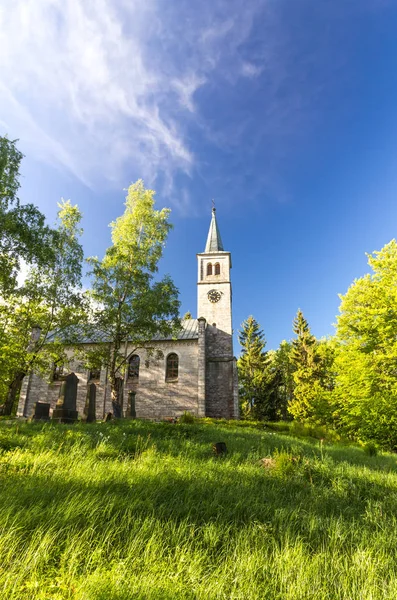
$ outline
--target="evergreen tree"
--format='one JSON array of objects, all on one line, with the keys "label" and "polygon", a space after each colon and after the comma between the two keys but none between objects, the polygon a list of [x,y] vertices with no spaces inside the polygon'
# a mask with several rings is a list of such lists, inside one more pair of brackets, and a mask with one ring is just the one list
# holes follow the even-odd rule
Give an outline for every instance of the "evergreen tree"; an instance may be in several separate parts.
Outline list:
[{"label": "evergreen tree", "polygon": [[273,352],[268,352],[269,361],[268,370],[269,376],[268,393],[270,397],[269,401],[275,408],[276,419],[286,420],[292,418],[288,411],[288,407],[291,403],[294,397],[294,392],[295,384],[293,375],[296,367],[292,359],[292,342],[282,341],[278,349]]},{"label": "evergreen tree", "polygon": [[316,406],[322,394],[320,382],[319,363],[319,359],[316,350],[316,339],[311,333],[308,323],[300,309],[299,309],[293,323],[293,330],[297,337],[292,342],[291,357],[295,367],[294,376],[295,386],[293,399],[290,401],[288,409],[291,414],[297,419],[302,420],[313,417],[316,411]]},{"label": "evergreen tree", "polygon": [[266,386],[267,380],[267,375],[266,370],[268,362],[266,353],[264,350],[266,343],[264,334],[256,320],[250,315],[242,324],[239,334],[239,342],[242,347],[241,355],[237,362],[239,378],[241,407],[241,411],[244,416],[259,417],[266,418],[268,412],[266,404],[267,394]]}]

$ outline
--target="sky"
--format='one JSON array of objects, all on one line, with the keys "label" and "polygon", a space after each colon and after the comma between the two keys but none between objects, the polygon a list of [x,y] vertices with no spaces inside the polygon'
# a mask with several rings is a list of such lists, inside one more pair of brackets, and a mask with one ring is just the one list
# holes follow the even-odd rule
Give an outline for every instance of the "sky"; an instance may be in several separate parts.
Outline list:
[{"label": "sky", "polygon": [[170,206],[174,228],[169,237],[159,272],[171,274],[180,291],[181,311],[196,314],[196,252],[203,252],[211,217],[211,202],[214,198],[224,247],[232,253],[233,323],[236,334],[243,320],[252,314],[264,330],[269,350],[292,336],[292,320],[300,307],[317,337],[333,334],[340,299],[354,279],[369,271],[365,254],[381,248],[397,234],[397,0],[167,0],[4,0],[0,5],[0,134],[16,140],[23,155],[20,199],[37,205],[53,224],[61,196],[78,204],[83,213],[85,256],[102,255],[110,242],[108,223],[124,212],[125,188],[141,177],[146,186],[156,190],[157,207]]}]

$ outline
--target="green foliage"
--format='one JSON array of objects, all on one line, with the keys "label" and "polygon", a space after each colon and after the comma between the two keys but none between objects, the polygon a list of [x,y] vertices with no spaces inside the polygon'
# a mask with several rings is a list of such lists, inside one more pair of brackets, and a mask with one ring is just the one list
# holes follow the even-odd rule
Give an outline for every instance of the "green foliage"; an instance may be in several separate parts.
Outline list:
[{"label": "green foliage", "polygon": [[[0,551],[1,555],[0,586],[3,598],[39,600],[170,599],[205,599],[344,600],[351,598],[382,600],[396,597],[397,513],[397,470],[395,456],[385,454],[368,458],[361,449],[327,445],[321,457],[318,441],[299,440],[231,422],[177,426],[170,424],[126,420],[74,426],[33,423],[0,423]],[[223,460],[213,460],[211,445],[214,439],[226,441],[229,452]],[[273,456],[279,468],[264,469],[261,458]]]},{"label": "green foliage", "polygon": [[295,383],[294,395],[288,407],[289,412],[297,419],[302,421],[309,420],[319,423],[325,423],[329,422],[332,410],[330,406],[330,396],[334,385],[332,369],[334,358],[333,342],[325,340],[318,342],[311,332],[307,321],[304,317],[302,311],[298,310],[293,326],[293,330],[297,337],[292,342],[291,357],[295,367],[293,375]]},{"label": "green foliage", "polygon": [[276,351],[269,351],[267,355],[268,359],[267,372],[267,392],[269,399],[269,404],[273,406],[276,418],[281,419],[286,419],[291,418],[288,412],[288,407],[291,403],[294,397],[294,392],[295,384],[293,375],[295,370],[295,365],[292,359],[292,343],[283,340]]},{"label": "green foliage", "polygon": [[170,277],[166,276],[159,281],[153,281],[171,225],[169,221],[169,209],[154,210],[154,191],[145,189],[141,179],[129,187],[123,215],[110,225],[112,230],[112,245],[106,251],[102,261],[95,257],[89,259],[93,281],[89,295],[92,302],[92,311],[85,326],[88,335],[98,339],[98,332],[105,341],[83,351],[86,361],[100,364],[108,369],[108,376],[111,387],[111,395],[115,413],[120,414],[122,402],[120,386],[117,385],[119,376],[124,374],[129,358],[137,348],[150,345],[150,340],[157,335],[171,336],[180,326],[178,291]]},{"label": "green foliage", "polygon": [[191,424],[195,422],[195,416],[187,411],[184,411],[182,415],[178,418],[179,423],[186,424]]},{"label": "green foliage", "polygon": [[242,324],[239,334],[239,342],[242,348],[241,355],[237,362],[240,389],[239,391],[242,415],[246,417],[262,418],[266,414],[268,418],[272,416],[266,413],[270,413],[272,408],[268,405],[267,398],[266,382],[268,359],[264,350],[266,343],[264,334],[256,320],[251,315]]},{"label": "green foliage", "polygon": [[183,320],[188,320],[193,318],[191,312],[189,311],[185,313],[183,317]]},{"label": "green foliage", "polygon": [[15,290],[17,274],[20,268],[22,259],[29,263],[34,263],[41,265],[46,264],[49,259],[54,257],[52,245],[52,237],[53,233],[49,227],[45,225],[45,217],[33,204],[22,205],[17,196],[20,185],[19,180],[19,169],[23,155],[16,147],[16,142],[0,136],[0,295],[6,297]]},{"label": "green foliage", "polygon": [[377,456],[378,452],[378,449],[375,443],[373,442],[368,442],[363,445],[363,447],[364,453],[369,456]]},{"label": "green foliage", "polygon": [[397,242],[393,240],[380,251],[368,256],[368,262],[374,272],[355,281],[345,295],[341,297],[340,315],[337,324],[337,337],[340,344],[335,361],[337,376],[334,397],[334,408],[335,418],[341,428],[350,434],[364,440],[376,440],[384,447],[393,449],[397,448],[397,265]]},{"label": "green foliage", "polygon": [[[52,253],[47,262],[39,267],[31,267],[23,286],[7,296],[7,302],[0,303],[0,397],[5,403],[3,410],[5,414],[10,414],[14,409],[20,385],[24,376],[32,370],[48,376],[54,362],[66,360],[64,349],[70,327],[83,313],[82,297],[80,293],[83,252],[79,239],[81,214],[77,206],[72,206],[70,201],[62,201],[58,206],[58,225],[52,236]],[[52,334],[57,330],[57,335]],[[34,336],[36,330],[38,335]]]}]

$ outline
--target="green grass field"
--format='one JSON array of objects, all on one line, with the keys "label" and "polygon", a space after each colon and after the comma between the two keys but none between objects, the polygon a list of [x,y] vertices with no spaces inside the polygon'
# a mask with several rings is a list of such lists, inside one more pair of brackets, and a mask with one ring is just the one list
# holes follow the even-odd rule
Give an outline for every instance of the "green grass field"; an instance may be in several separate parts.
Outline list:
[{"label": "green grass field", "polygon": [[[71,426],[3,421],[0,425],[0,598],[107,600],[148,599],[335,599],[368,600],[397,598],[397,458],[391,454],[368,458],[360,448],[334,445],[231,423],[181,425],[128,421]],[[225,441],[229,451],[225,458],[213,456],[211,442]],[[260,460],[266,457],[274,457],[265,468]]]}]

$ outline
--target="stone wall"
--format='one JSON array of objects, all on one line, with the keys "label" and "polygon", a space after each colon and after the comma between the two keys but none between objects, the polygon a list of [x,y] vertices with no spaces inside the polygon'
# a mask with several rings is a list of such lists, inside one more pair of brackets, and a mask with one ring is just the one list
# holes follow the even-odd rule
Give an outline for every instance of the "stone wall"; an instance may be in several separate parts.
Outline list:
[{"label": "stone wall", "polygon": [[[197,415],[204,416],[199,405],[198,388],[198,340],[181,340],[165,342],[154,342],[151,346],[154,352],[152,357],[145,349],[139,349],[134,353],[140,356],[139,380],[129,379],[127,371],[124,378],[123,411],[125,415],[129,415],[128,398],[128,391],[136,392],[135,402],[137,418],[147,418],[158,419],[180,416],[185,410]],[[82,368],[81,363],[74,361],[71,351],[67,372],[74,372],[79,379],[77,398],[77,407],[79,418],[83,418],[87,399],[88,383],[96,383],[96,418],[101,419],[109,412],[113,412],[110,389],[107,379],[106,369],[101,369],[100,380],[88,382],[89,372]],[[17,415],[31,418],[34,408],[34,403],[38,401],[51,403],[50,416],[55,407],[59,394],[61,382],[48,383],[37,375],[32,374],[23,381]],[[179,358],[179,370],[177,380],[167,382],[165,378],[166,356],[173,351]],[[156,357],[157,351],[162,352],[163,357]]]},{"label": "stone wall", "polygon": [[[140,369],[138,382],[129,380],[126,373],[124,389],[124,412],[128,413],[128,393],[131,389],[136,392],[135,404],[137,418],[154,418],[152,419],[180,416],[185,410],[196,415],[200,414],[198,391],[198,340],[179,340],[178,341],[160,342],[153,343],[154,356],[150,357],[144,349],[139,349],[134,353],[140,355]],[[171,352],[177,354],[179,359],[178,381],[166,381],[166,357]],[[156,359],[155,355],[157,351],[162,352],[163,357]],[[145,360],[149,360],[149,367],[145,366]]]}]

